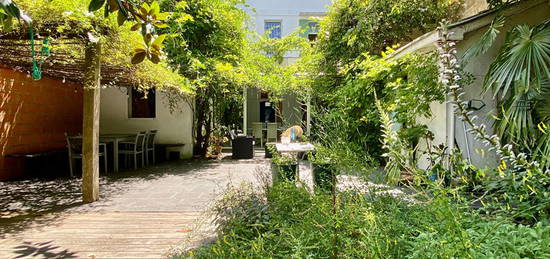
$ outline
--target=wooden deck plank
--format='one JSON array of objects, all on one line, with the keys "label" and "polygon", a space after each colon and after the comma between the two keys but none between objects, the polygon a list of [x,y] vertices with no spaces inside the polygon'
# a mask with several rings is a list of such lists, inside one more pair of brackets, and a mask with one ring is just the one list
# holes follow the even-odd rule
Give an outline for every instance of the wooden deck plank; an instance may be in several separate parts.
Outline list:
[{"label": "wooden deck plank", "polygon": [[184,242],[193,234],[200,231],[196,225],[204,215],[200,213],[178,212],[153,212],[149,213],[139,212],[90,212],[88,213],[67,213],[55,216],[55,224],[50,224],[37,228],[28,228],[24,231],[14,234],[7,234],[5,239],[0,240],[0,258],[43,258],[54,257],[58,255],[65,255],[69,258],[90,258],[91,254],[97,258],[160,258],[169,249]]},{"label": "wooden deck plank", "polygon": [[[163,239],[114,239],[110,240],[106,239],[102,240],[95,240],[93,245],[103,246],[101,245],[124,246],[157,245],[162,245],[175,243],[182,242],[182,239],[174,240],[170,238]],[[58,239],[54,240],[50,238],[34,238],[31,242],[40,243],[54,241],[57,245],[64,246],[77,246],[81,244],[90,244],[89,239]],[[6,250],[6,247],[11,247],[22,244],[25,241],[21,240],[17,240],[13,239],[12,242],[8,242],[4,244],[0,247],[0,250]]]}]

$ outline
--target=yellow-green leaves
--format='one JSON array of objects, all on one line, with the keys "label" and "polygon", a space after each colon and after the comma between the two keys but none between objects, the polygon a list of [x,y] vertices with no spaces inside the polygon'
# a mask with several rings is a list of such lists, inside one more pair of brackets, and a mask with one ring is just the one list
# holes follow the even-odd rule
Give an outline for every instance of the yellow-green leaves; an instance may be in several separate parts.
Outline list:
[{"label": "yellow-green leaves", "polygon": [[540,122],[537,126],[540,131],[545,134],[547,133],[547,128],[548,128],[544,122]]},{"label": "yellow-green leaves", "polygon": [[233,67],[230,63],[224,62],[219,62],[215,64],[215,69],[219,72],[225,72],[230,71]]},{"label": "yellow-green leaves", "polygon": [[162,44],[166,37],[166,34],[162,34],[160,35],[153,41],[152,46],[160,50],[160,49],[162,46]]},{"label": "yellow-green leaves", "polygon": [[[164,54],[162,50],[163,46],[162,44],[167,35],[163,34],[156,36],[155,33],[155,28],[164,28],[169,27],[163,22],[171,15],[168,13],[161,13],[159,4],[155,1],[149,5],[147,3],[143,3],[139,10],[136,21],[138,21],[130,29],[135,31],[141,28],[141,32],[145,45],[145,57],[155,64],[159,63]],[[135,53],[132,59],[132,63],[139,61],[138,63],[144,60],[140,51],[142,49],[138,49]]]},{"label": "yellow-green leaves", "polygon": [[127,21],[131,20],[135,22],[130,28],[131,32],[141,30],[144,45],[137,48],[133,51],[133,55],[131,59],[132,64],[137,64],[142,62],[146,58],[156,64],[160,62],[162,56],[164,55],[162,49],[162,43],[166,36],[162,35],[157,35],[156,28],[166,28],[165,20],[171,17],[169,13],[160,12],[160,6],[156,0],[149,4],[145,2],[140,6],[137,6],[132,2],[128,0],[91,0],[89,7],[90,12],[96,11],[103,7],[105,8],[105,17],[112,13],[117,12],[117,22],[120,27]]},{"label": "yellow-green leaves", "polygon": [[4,32],[10,32],[13,28],[13,18],[10,16],[6,14],[0,8],[0,25],[3,27],[1,27]]}]

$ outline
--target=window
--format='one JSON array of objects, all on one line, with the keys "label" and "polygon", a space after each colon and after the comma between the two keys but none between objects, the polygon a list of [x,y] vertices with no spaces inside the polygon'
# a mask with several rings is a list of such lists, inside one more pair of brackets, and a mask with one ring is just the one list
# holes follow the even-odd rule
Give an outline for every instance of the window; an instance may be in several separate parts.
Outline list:
[{"label": "window", "polygon": [[260,122],[272,123],[275,122],[275,118],[276,112],[274,106],[273,108],[273,103],[267,101],[263,101],[261,102],[260,103]]},{"label": "window", "polygon": [[142,92],[132,87],[129,98],[130,105],[129,106],[129,118],[156,118],[156,89],[153,88],[148,90],[147,92]]},{"label": "window", "polygon": [[266,21],[264,25],[265,32],[267,33],[268,38],[276,38],[280,39],[282,37],[281,30],[281,22],[279,21]]},{"label": "window", "polygon": [[313,21],[308,19],[301,19],[299,20],[300,32],[299,36],[306,38],[313,44],[317,39],[319,28],[319,24],[317,21]]}]

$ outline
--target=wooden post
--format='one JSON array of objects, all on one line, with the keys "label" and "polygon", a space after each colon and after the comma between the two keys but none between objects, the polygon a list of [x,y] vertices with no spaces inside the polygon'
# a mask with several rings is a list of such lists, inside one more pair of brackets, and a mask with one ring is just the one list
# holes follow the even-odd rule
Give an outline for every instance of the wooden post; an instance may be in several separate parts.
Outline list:
[{"label": "wooden post", "polygon": [[83,142],[82,150],[83,154],[82,163],[82,188],[83,202],[90,203],[99,200],[99,124],[100,106],[100,60],[101,46],[99,42],[91,42],[86,46],[85,53],[85,66],[83,88],[84,86],[83,97]]}]

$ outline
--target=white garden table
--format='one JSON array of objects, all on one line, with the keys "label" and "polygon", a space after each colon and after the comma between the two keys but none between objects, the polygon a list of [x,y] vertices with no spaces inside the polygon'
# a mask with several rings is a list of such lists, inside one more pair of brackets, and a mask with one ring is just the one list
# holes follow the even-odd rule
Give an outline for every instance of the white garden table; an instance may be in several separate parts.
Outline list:
[{"label": "white garden table", "polygon": [[[298,162],[298,166],[299,166],[298,153],[304,152],[313,151],[315,150],[315,146],[313,144],[309,143],[291,143],[285,144],[281,143],[277,143],[276,145],[276,149],[278,153],[285,153],[295,157],[296,158]],[[299,179],[299,172],[296,177],[296,179]]]},{"label": "white garden table", "polygon": [[288,143],[290,144],[277,143],[276,146],[277,152],[281,153],[296,154],[302,152],[312,151],[316,149],[315,148],[313,144],[309,143]]}]

